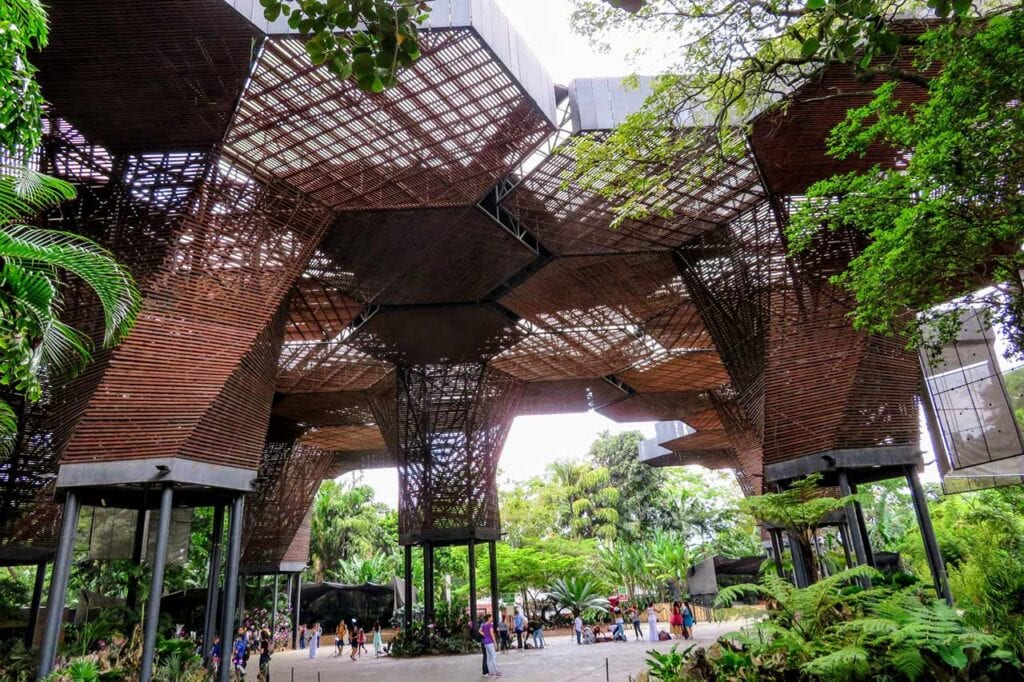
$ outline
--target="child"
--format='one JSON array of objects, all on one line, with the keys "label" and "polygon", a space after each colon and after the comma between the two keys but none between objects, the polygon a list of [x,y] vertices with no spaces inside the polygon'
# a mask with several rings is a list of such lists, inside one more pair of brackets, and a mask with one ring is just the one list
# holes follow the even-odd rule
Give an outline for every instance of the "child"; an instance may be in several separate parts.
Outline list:
[{"label": "child", "polygon": [[375,658],[380,656],[383,646],[381,628],[378,622],[374,627],[373,632],[373,645],[375,652]]},{"label": "child", "polygon": [[212,639],[212,646],[210,652],[210,665],[215,676],[219,670],[222,656],[222,645],[220,637],[218,635],[214,635]]},{"label": "child", "polygon": [[364,630],[361,626],[358,630],[358,640],[360,657],[362,653],[368,653],[368,650],[366,648],[366,635]]},{"label": "child", "polygon": [[240,630],[236,635],[233,648],[232,663],[233,669],[239,680],[244,680],[246,672],[246,660],[248,656],[248,648],[244,631]]}]

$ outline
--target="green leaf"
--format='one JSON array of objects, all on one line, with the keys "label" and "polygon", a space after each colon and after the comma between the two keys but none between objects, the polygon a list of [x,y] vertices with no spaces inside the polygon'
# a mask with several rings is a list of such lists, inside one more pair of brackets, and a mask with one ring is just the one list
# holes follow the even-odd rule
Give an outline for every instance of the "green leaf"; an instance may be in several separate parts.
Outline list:
[{"label": "green leaf", "polygon": [[966,653],[963,648],[957,645],[950,645],[952,646],[940,647],[936,651],[945,663],[956,670],[962,670],[968,663],[968,658]]},{"label": "green leaf", "polygon": [[812,36],[803,41],[801,48],[801,57],[807,58],[813,55],[820,48],[820,42],[818,38],[814,36]]},{"label": "green leaf", "polygon": [[806,5],[806,9],[814,11],[823,9],[826,5],[826,0],[808,0]]}]

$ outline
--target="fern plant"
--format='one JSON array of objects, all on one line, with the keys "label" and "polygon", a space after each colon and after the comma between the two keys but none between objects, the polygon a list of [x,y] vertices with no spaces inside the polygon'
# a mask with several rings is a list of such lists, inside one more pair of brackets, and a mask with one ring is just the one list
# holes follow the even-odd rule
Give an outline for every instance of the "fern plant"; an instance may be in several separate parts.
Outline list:
[{"label": "fern plant", "polygon": [[[765,600],[769,615],[752,627],[723,636],[707,655],[711,679],[753,679],[798,677],[825,680],[898,679],[974,680],[979,679],[1021,680],[1018,659],[998,638],[965,626],[960,616],[943,602],[927,596],[919,586],[902,587],[880,582],[865,590],[858,585],[865,578],[875,581],[882,576],[869,566],[857,566],[800,589],[768,572],[759,583],[731,586],[721,590],[715,607],[727,607],[743,596],[755,595]],[[702,679],[691,674],[676,679]]]}]

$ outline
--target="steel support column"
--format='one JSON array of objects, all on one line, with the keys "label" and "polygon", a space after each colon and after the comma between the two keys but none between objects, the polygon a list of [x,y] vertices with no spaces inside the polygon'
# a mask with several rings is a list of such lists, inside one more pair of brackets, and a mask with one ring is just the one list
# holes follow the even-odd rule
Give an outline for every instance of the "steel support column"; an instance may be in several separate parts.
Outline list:
[{"label": "steel support column", "polygon": [[70,567],[72,560],[80,506],[76,493],[71,489],[66,494],[64,505],[61,531],[55,556],[47,605],[47,620],[41,648],[38,678],[43,679],[53,670],[58,640],[64,615],[64,610]]},{"label": "steel support column", "polygon": [[498,577],[496,542],[492,539],[489,543],[490,586],[492,605],[492,615],[495,623],[497,623],[499,617],[498,612],[500,603]]},{"label": "steel support column", "polygon": [[[852,529],[852,531],[860,534],[866,559],[868,565],[877,568],[863,511],[863,505],[859,502],[855,502],[854,506],[856,513],[856,524]],[[858,493],[858,488],[855,482],[849,481],[849,490],[854,494]]]},{"label": "steel support column", "polygon": [[299,650],[299,626],[301,614],[301,597],[302,581],[301,572],[295,573],[294,588],[294,597],[293,601],[294,609],[293,632],[292,631],[293,648]]},{"label": "steel support column", "polygon": [[434,622],[435,612],[434,555],[433,546],[429,541],[422,544],[423,551],[424,571],[424,626]]},{"label": "steel support column", "polygon": [[793,563],[795,584],[799,588],[807,587],[810,583],[810,575],[807,562],[813,560],[813,557],[805,557],[803,548],[792,532],[789,532],[789,545]]},{"label": "steel support column", "polygon": [[229,526],[229,535],[225,568],[224,603],[222,614],[221,636],[222,644],[222,662],[219,673],[219,682],[229,682],[231,670],[231,652],[233,644],[235,625],[235,602],[238,586],[238,575],[241,547],[241,540],[244,511],[244,499],[242,495],[237,495],[232,502]]},{"label": "steel support column", "polygon": [[138,600],[139,578],[138,569],[141,565],[144,557],[144,545],[147,516],[146,508],[139,508],[137,512],[131,559],[133,566],[136,570],[129,576],[126,599],[126,608],[134,617],[138,606]]},{"label": "steel support column", "polygon": [[223,536],[225,511],[223,504],[217,504],[214,509],[213,527],[211,532],[209,562],[208,583],[204,615],[203,646],[202,656],[205,664],[209,659],[215,625],[217,621],[217,609],[219,601],[219,586],[221,563],[221,552]]},{"label": "steel support column", "polygon": [[161,490],[160,508],[152,569],[152,575],[149,599],[146,606],[146,614],[143,631],[143,646],[139,678],[139,682],[149,682],[152,676],[154,662],[157,631],[159,626],[160,606],[163,589],[163,578],[166,561],[173,501],[173,487],[167,483]]},{"label": "steel support column", "polygon": [[[865,536],[859,528],[860,524],[856,503],[847,503],[844,507],[847,525],[859,529],[855,532],[846,533],[843,538],[844,544],[844,549],[847,553],[847,560],[849,564],[849,552],[845,544],[847,537],[851,542],[857,565],[869,565],[865,542]],[[841,493],[845,497],[853,494],[853,487],[845,470],[839,470],[838,475]],[[870,581],[866,579],[861,583],[866,587],[870,587]]]},{"label": "steel support column", "polygon": [[279,606],[279,574],[274,575],[273,591],[271,617],[271,641],[273,642],[276,637],[277,632],[276,628],[277,618],[277,614]]},{"label": "steel support column", "polygon": [[848,522],[845,522],[838,525],[841,543],[843,548],[845,564],[847,568],[851,568],[855,565],[853,557],[850,552],[851,536],[850,528]]},{"label": "steel support column", "polygon": [[412,548],[411,544],[404,547],[404,573],[405,577],[404,590],[404,600],[403,625],[407,630],[411,628],[413,619],[413,581]]},{"label": "steel support column", "polygon": [[927,505],[927,501],[915,467],[907,466],[905,470],[914,508],[937,595],[952,606],[953,598],[949,587],[943,559],[934,531]]},{"label": "steel support column", "polygon": [[38,621],[38,617],[41,603],[46,571],[46,562],[41,562],[37,564],[29,614],[29,618],[24,639],[24,644],[26,649],[30,649],[33,643]]},{"label": "steel support column", "polygon": [[476,571],[476,561],[475,552],[476,546],[475,539],[470,538],[468,542],[468,558],[469,580],[469,617],[472,624],[476,624],[477,614],[477,594]]},{"label": "steel support column", "polygon": [[785,574],[783,562],[783,545],[780,530],[772,528],[768,530],[773,556],[774,562],[778,576],[785,579]]}]

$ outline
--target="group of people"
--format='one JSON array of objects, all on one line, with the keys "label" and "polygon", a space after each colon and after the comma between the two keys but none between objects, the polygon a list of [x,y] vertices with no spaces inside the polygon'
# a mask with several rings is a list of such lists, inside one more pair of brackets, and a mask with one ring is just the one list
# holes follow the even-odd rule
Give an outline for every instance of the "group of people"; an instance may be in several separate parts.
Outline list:
[{"label": "group of people", "polygon": [[[498,670],[496,654],[499,648],[503,651],[511,650],[510,623],[515,635],[518,649],[545,648],[543,624],[538,621],[529,621],[518,607],[510,619],[502,617],[497,625],[490,613],[479,619],[470,619],[470,633],[472,638],[480,643],[483,651],[482,670],[483,675],[489,677],[501,677],[502,673]],[[531,648],[528,637],[532,637],[533,643]]]},{"label": "group of people", "polygon": [[[632,623],[635,640],[644,639],[641,623],[640,611],[635,607],[630,607],[626,615],[618,606],[613,609],[614,624],[603,631],[599,624],[591,625],[585,624],[581,616],[577,615],[574,620],[573,627],[577,644],[587,644],[608,641],[628,641],[625,628],[625,616],[628,615]],[[672,606],[672,613],[670,619],[670,626],[672,634],[686,638],[693,637],[693,626],[695,622],[694,610],[688,601],[675,601]],[[658,628],[658,614],[653,602],[648,602],[645,609],[648,623],[647,641],[654,642],[669,638],[668,633],[660,632]]]},{"label": "group of people", "polygon": [[[273,640],[269,629],[258,630],[239,627],[231,644],[230,661],[232,677],[240,681],[245,679],[252,654],[258,651],[258,667],[257,680],[268,680],[270,659],[273,651]],[[219,670],[226,653],[224,649],[224,644],[218,635],[214,635],[209,652],[210,667],[215,675]]]},{"label": "group of people", "polygon": [[[352,661],[356,661],[364,653],[369,653],[367,646],[367,635],[364,629],[357,625],[357,620],[353,618],[349,627],[343,620],[338,623],[335,633],[335,657],[342,656],[347,642],[350,648],[349,656]],[[320,645],[323,632],[321,625],[319,621],[311,626],[301,626],[300,631],[300,650],[308,646],[310,659],[315,658]],[[372,645],[374,649],[375,656],[380,656],[384,649],[381,628],[379,624],[375,624],[372,630]]]},{"label": "group of people", "polygon": [[670,624],[672,634],[688,639],[693,636],[693,626],[695,622],[694,612],[689,602],[684,600],[683,602],[677,601],[673,602]]}]

